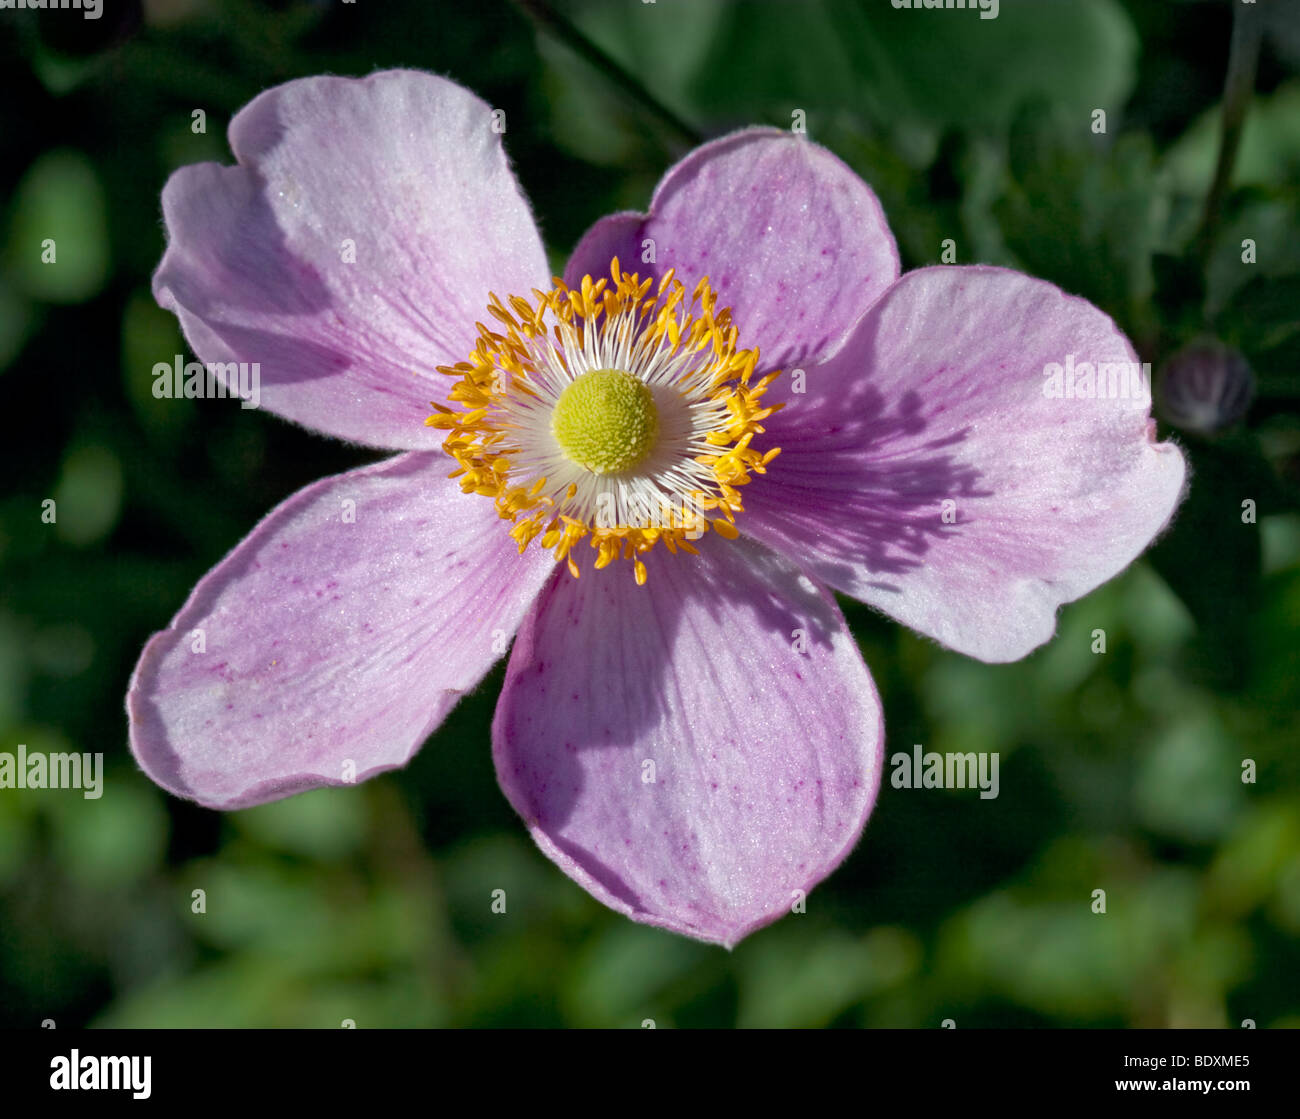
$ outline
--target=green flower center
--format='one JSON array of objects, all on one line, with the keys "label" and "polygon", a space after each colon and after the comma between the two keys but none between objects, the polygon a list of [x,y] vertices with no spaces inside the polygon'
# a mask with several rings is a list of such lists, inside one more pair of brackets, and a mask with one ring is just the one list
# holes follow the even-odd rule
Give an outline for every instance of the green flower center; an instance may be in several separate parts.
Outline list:
[{"label": "green flower center", "polygon": [[572,462],[593,473],[600,474],[628,470],[642,462],[653,450],[659,431],[659,416],[652,394],[643,382],[627,372],[610,368],[590,371],[580,376],[563,390],[553,412],[552,429],[559,447]]}]

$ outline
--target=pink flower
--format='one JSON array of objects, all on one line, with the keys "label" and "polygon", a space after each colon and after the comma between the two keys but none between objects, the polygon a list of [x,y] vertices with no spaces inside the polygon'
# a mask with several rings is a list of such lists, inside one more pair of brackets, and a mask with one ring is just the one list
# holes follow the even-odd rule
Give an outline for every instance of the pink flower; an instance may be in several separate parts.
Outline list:
[{"label": "pink flower", "polygon": [[826,149],[776,129],[749,129],[703,145],[666,174],[646,214],[613,214],[590,229],[554,286],[535,224],[504,156],[489,106],[452,82],[426,74],[390,71],[359,80],[324,77],[291,82],[255,98],[229,127],[238,166],[195,165],[176,172],[162,195],[169,244],[153,285],[203,362],[260,362],[263,406],[325,434],[402,454],[312,485],[285,501],[199,583],[175,620],[145,646],[128,694],[132,751],[163,788],[215,808],[233,809],[400,768],[515,639],[492,730],[499,783],[545,853],[600,901],[636,920],[728,946],[775,918],[837,866],[858,839],[875,800],[883,764],[882,710],[874,684],[828,587],[855,596],[947,646],[991,663],[1019,659],[1053,635],[1056,609],[1122,571],[1167,523],[1183,491],[1184,461],[1175,446],[1155,443],[1145,393],[1047,392],[1047,368],[1137,361],[1130,344],[1104,313],[1046,283],[995,267],[926,267],[899,278],[896,247],[875,194]]}]

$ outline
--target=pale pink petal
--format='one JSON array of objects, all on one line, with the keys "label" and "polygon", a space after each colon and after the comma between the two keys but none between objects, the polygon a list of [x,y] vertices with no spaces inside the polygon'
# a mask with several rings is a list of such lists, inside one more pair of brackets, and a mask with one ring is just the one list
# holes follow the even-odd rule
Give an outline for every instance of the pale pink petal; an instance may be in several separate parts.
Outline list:
[{"label": "pale pink petal", "polygon": [[597,221],[577,246],[566,270],[566,282],[576,285],[584,275],[607,276],[614,255],[624,270],[657,277],[672,267],[689,292],[706,274],[719,296],[719,307],[731,307],[742,347],[761,349],[760,369],[775,369],[815,360],[831,352],[859,317],[899,275],[899,256],[878,199],[869,187],[832,153],[804,138],[773,128],[755,128],[729,135],[698,148],[669,170],[655,191],[648,215],[618,214]]},{"label": "pale pink petal", "polygon": [[214,808],[239,808],[320,786],[346,784],[405,764],[465,692],[472,689],[500,655],[552,569],[554,558],[533,548],[522,558],[490,500],[462,493],[446,476],[448,461],[442,454],[414,453],[320,481],[286,500],[199,583],[169,628],[150,639],[135,670],[127,700],[132,751],[147,774],[167,790]]},{"label": "pale pink petal", "polygon": [[435,372],[436,365],[464,361],[476,340],[475,321],[485,319],[489,292],[526,294],[549,276],[538,232],[505,157],[490,106],[447,79],[412,71],[389,71],[361,79],[317,77],[289,82],[261,94],[232,119],[228,136],[239,165],[198,164],[176,171],[163,192],[163,210],[170,243],[153,280],[159,304],[176,312],[194,352],[205,362],[259,362],[261,407],[319,431],[366,444],[401,449],[433,448],[443,435],[423,426],[431,400],[443,400],[452,380]]},{"label": "pale pink petal", "polygon": [[883,716],[874,684],[831,596],[786,561],[750,541],[728,542],[711,533],[699,542],[701,557],[651,553],[647,586],[636,587],[625,562],[574,578],[559,570],[519,634],[494,722],[494,756],[501,785],[545,853],[599,900],[638,921],[728,946],[781,915],[835,868],[857,841],[874,801],[882,769]]},{"label": "pale pink petal", "polygon": [[1148,381],[1127,396],[1106,398],[1053,400],[1044,392],[1049,364],[1138,362],[1130,344],[1105,313],[1041,280],[990,267],[933,267],[908,273],[869,312],[841,352],[822,366],[808,368],[802,394],[792,379],[782,378],[770,396],[788,403],[769,423],[763,445],[783,448],[764,477],[745,488],[739,528],[793,558],[828,583],[954,649],[990,662],[1016,660],[1052,637],[1057,607],[1081,596],[1127,567],[1165,526],[1181,499],[1186,466],[1178,448],[1155,442]]}]

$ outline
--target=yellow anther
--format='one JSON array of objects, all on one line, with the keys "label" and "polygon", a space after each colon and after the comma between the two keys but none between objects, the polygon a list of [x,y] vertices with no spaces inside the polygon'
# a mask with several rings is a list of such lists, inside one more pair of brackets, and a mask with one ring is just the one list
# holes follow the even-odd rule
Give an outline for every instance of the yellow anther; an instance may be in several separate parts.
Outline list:
[{"label": "yellow anther", "polygon": [[[750,381],[758,365],[758,350],[738,350],[738,330],[705,277],[689,294],[670,269],[657,282],[624,272],[615,258],[606,277],[585,276],[575,289],[555,277],[551,291],[533,290],[533,301],[490,294],[486,311],[497,329],[476,323],[478,340],[468,360],[438,369],[455,380],[446,405],[436,403],[425,424],[447,432],[443,445],[464,491],[492,497],[521,553],[535,540],[578,576],[571,549],[584,538],[595,551],[594,569],[629,559],[638,585],[647,581],[644,555],[662,540],[671,554],[698,554],[691,541],[711,529],[727,540],[740,535],[733,518],[743,510],[738,489],[765,471],[780,449],[755,450],[750,443],[777,408],[760,402],[776,373]],[[683,438],[659,410],[677,401],[690,433]],[[621,495],[614,524],[596,500]],[[698,454],[705,445],[717,453]]]}]

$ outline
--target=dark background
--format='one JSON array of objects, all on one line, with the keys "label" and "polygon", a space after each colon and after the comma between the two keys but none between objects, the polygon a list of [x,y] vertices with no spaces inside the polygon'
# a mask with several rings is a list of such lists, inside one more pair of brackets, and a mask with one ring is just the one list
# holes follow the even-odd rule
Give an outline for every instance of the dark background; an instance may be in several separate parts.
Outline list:
[{"label": "dark background", "polygon": [[[886,0],[775,4],[621,0],[560,6],[574,26],[540,31],[524,7],[501,2],[109,0],[97,22],[74,12],[0,11],[0,454],[0,749],[103,751],[106,793],[0,791],[0,1025],[330,1026],[469,1025],[686,1026],[1224,1026],[1300,1024],[1300,813],[1295,706],[1300,587],[1300,221],[1300,5],[1267,0],[1257,94],[1224,208],[1201,253],[1196,238],[1218,147],[1217,118],[1234,4],[1222,2],[1003,0],[996,21],[968,12],[894,11]],[[885,788],[862,844],[799,914],[751,936],[732,953],[638,926],[599,906],[542,857],[495,785],[487,731],[501,670],[460,706],[406,772],[224,816],[169,798],[138,773],[126,748],[123,693],[143,640],[168,622],[195,581],[273,505],[307,482],[374,458],[227,401],[154,400],[151,367],[186,351],[173,318],[152,303],[148,278],[162,251],[159,191],[172,168],[200,160],[228,161],[226,121],[259,90],[296,76],[401,65],[443,72],[507,112],[507,147],[559,268],[586,225],[612,209],[644,207],[656,179],[697,138],[806,111],[809,135],[844,157],[879,192],[908,268],[935,261],[951,237],[959,259],[1017,266],[1091,299],[1116,318],[1154,365],[1204,331],[1241,347],[1255,368],[1258,394],[1245,420],[1210,439],[1165,427],[1188,451],[1195,479],[1174,529],[1125,575],[1063,611],[1057,639],[1018,665],[987,666],[948,652],[847,601],[844,605],[884,699],[889,750],[997,750],[1002,795]],[[494,888],[508,890],[509,915],[489,912]],[[57,239],[58,265],[40,263],[45,237]],[[1241,263],[1242,238],[1257,241],[1258,263]],[[40,522],[43,499],[57,500],[57,524]],[[1241,523],[1244,499],[1257,502],[1258,524]],[[192,890],[206,890],[207,913],[191,913]],[[1107,111],[1106,134],[1090,131],[1093,109]],[[206,110],[206,134],[191,131],[193,109]]]}]

